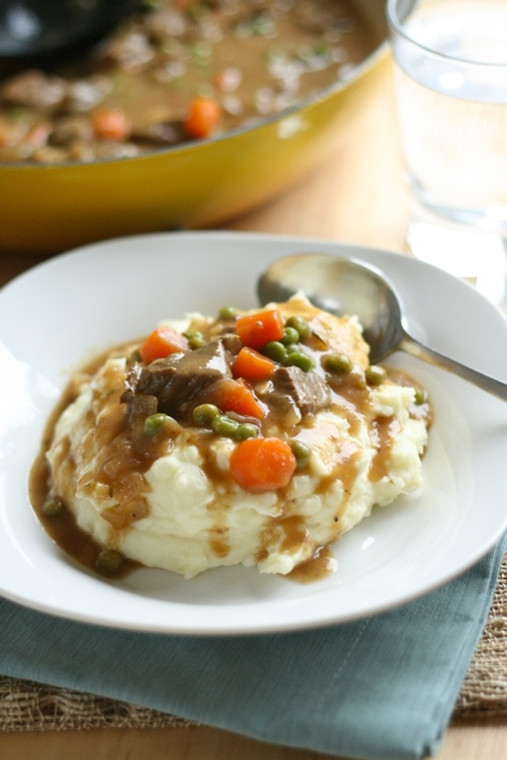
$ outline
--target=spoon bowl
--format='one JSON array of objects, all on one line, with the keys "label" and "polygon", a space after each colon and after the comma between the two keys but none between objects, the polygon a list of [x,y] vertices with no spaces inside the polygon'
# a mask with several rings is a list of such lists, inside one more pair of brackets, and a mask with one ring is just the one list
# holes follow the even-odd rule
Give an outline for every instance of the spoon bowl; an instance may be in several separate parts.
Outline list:
[{"label": "spoon bowl", "polygon": [[258,296],[262,304],[286,300],[297,292],[303,292],[314,305],[336,315],[356,315],[363,327],[363,335],[370,348],[370,363],[377,363],[396,350],[400,350],[457,375],[505,401],[507,400],[507,385],[502,382],[441,354],[410,336],[405,327],[405,321],[397,294],[392,286],[380,271],[362,261],[323,254],[308,253],[284,257],[273,262],[258,280]]}]

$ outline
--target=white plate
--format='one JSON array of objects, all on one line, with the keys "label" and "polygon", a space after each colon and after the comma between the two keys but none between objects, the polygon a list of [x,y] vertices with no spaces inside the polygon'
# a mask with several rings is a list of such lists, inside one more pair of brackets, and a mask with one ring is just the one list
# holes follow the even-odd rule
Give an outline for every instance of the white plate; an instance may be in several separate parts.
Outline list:
[{"label": "white plate", "polygon": [[505,320],[501,314],[469,286],[436,269],[406,256],[307,239],[232,233],[184,233],[133,237],[89,246],[50,260],[17,278],[0,292],[0,454],[0,594],[27,606],[64,617],[121,628],[173,633],[230,634],[288,630],[346,621],[386,610],[421,595],[465,570],[491,548],[506,528],[506,405],[456,377],[398,353],[392,361],[409,370],[430,391],[436,417],[424,463],[425,487],[420,495],[379,510],[343,538],[333,547],[339,568],[329,579],[303,586],[279,577],[262,576],[255,569],[233,568],[212,570],[188,582],[169,572],[141,570],[118,582],[109,582],[84,571],[49,539],[32,512],[27,493],[28,472],[39,448],[44,425],[72,368],[102,349],[147,332],[163,317],[177,317],[193,309],[214,314],[220,305],[256,306],[256,278],[270,260],[297,251],[321,251],[362,258],[383,270],[399,288],[412,333],[438,349],[499,378],[505,375]]}]

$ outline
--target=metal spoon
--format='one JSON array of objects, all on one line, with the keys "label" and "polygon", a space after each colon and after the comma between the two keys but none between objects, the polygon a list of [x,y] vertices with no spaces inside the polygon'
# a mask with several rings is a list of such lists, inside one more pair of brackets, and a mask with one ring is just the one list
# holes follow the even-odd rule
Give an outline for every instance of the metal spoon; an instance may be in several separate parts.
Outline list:
[{"label": "metal spoon", "polygon": [[407,333],[403,325],[404,321],[397,296],[392,287],[380,272],[366,263],[324,254],[297,254],[274,261],[260,278],[258,284],[258,294],[262,304],[286,300],[296,292],[302,291],[314,305],[332,313],[357,315],[364,329],[363,335],[370,348],[370,363],[378,362],[397,349],[443,369],[448,370],[503,400],[507,401],[507,385],[449,358],[422,344]]},{"label": "metal spoon", "polygon": [[51,60],[57,57],[70,57],[84,52],[95,45],[112,32],[114,28],[139,6],[141,0],[59,0],[55,3],[50,0],[3,0],[0,4],[0,59],[13,62],[22,60],[31,64]]}]

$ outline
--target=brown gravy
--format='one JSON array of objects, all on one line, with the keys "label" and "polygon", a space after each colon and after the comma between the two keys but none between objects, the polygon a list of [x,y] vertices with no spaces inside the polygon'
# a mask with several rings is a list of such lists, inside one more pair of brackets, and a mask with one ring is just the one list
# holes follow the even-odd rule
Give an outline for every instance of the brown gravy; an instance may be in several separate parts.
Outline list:
[{"label": "brown gravy", "polygon": [[[30,473],[29,488],[30,499],[36,515],[47,533],[64,552],[91,572],[103,574],[100,569],[98,562],[102,547],[77,525],[75,518],[71,511],[65,507],[58,516],[45,515],[43,508],[48,495],[49,469],[45,459],[45,450],[42,450],[35,462]],[[117,578],[124,577],[140,566],[138,562],[123,557],[121,568],[113,577]]]},{"label": "brown gravy", "polygon": [[336,568],[336,561],[330,547],[324,546],[317,549],[311,559],[295,567],[287,576],[289,580],[302,584],[313,583],[324,579],[333,574]]},{"label": "brown gravy", "polygon": [[[47,533],[64,552],[92,572],[101,573],[98,563],[99,556],[103,548],[77,525],[75,517],[69,509],[64,507],[60,513],[56,516],[47,515],[43,509],[51,490],[49,466],[45,455],[51,442],[55,425],[58,419],[64,410],[76,397],[76,383],[74,379],[69,384],[62,395],[60,400],[49,418],[44,431],[42,443],[39,453],[32,466],[29,477],[29,495],[32,506],[37,517]],[[114,574],[116,578],[122,577],[140,567],[139,563],[124,557],[120,572]],[[108,352],[94,358],[91,362],[84,366],[80,373],[87,375],[96,370],[104,360]]]}]

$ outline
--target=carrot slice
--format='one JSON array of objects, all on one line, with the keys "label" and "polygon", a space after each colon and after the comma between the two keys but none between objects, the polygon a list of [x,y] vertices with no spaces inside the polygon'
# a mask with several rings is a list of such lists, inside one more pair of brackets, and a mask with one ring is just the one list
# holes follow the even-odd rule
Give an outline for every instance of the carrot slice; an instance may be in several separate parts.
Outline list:
[{"label": "carrot slice", "polygon": [[143,361],[148,364],[156,359],[164,358],[173,353],[185,351],[189,349],[188,340],[173,328],[169,326],[159,326],[148,336],[142,345],[139,350]]},{"label": "carrot slice", "polygon": [[241,377],[250,381],[263,380],[269,378],[273,371],[275,365],[273,361],[259,353],[254,349],[244,345],[237,355],[232,365],[232,369],[234,377]]},{"label": "carrot slice", "polygon": [[215,99],[202,97],[194,99],[191,103],[186,117],[183,122],[184,131],[191,137],[198,138],[204,138],[210,136],[215,128],[219,123],[222,117],[222,110],[220,104]]},{"label": "carrot slice", "polygon": [[124,112],[119,109],[107,108],[97,110],[93,113],[91,119],[94,132],[97,137],[101,139],[107,139],[115,141],[124,141],[129,137],[130,131],[130,124]]},{"label": "carrot slice", "polygon": [[242,316],[237,319],[235,326],[243,344],[255,349],[261,349],[267,342],[280,340],[283,336],[284,332],[284,325],[282,316],[278,310],[275,309],[258,312]]},{"label": "carrot slice", "polygon": [[263,407],[257,399],[252,391],[241,378],[236,380],[230,379],[225,379],[218,385],[213,394],[213,400],[220,409],[225,412],[229,411],[244,416],[254,417],[258,419],[262,419],[265,413]]},{"label": "carrot slice", "polygon": [[244,490],[254,493],[260,493],[284,487],[289,483],[296,468],[296,459],[290,446],[285,442],[277,438],[251,438],[239,443],[232,453],[230,459],[230,471],[233,478]]}]

